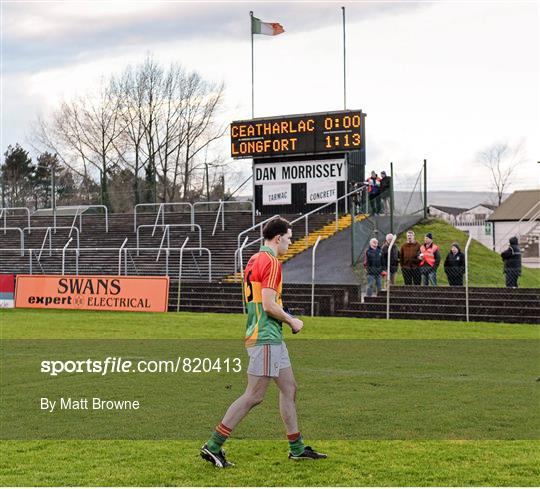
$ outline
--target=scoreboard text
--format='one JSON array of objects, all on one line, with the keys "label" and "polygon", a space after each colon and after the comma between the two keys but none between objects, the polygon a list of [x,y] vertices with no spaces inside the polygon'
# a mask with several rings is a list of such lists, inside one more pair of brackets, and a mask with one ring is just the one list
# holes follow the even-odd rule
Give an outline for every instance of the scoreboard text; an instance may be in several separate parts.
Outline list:
[{"label": "scoreboard text", "polygon": [[363,134],[364,114],[360,111],[345,111],[341,112],[285,116],[265,120],[261,119],[231,122],[231,157],[236,158],[253,158],[308,154],[332,153],[358,150],[363,147],[362,132]]}]

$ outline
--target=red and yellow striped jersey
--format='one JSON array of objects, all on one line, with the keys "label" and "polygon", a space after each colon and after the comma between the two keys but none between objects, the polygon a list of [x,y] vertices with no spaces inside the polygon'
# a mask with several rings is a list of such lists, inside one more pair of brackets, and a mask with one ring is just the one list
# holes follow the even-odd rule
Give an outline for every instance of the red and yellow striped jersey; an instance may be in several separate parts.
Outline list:
[{"label": "red and yellow striped jersey", "polygon": [[276,300],[278,304],[282,305],[281,297],[282,289],[282,269],[281,264],[270,247],[262,246],[259,252],[251,257],[244,271],[244,297],[248,314],[245,342],[246,347],[267,344],[280,344],[283,340],[282,326],[281,322],[266,314],[262,305],[262,289],[267,288],[274,289],[277,293]]}]

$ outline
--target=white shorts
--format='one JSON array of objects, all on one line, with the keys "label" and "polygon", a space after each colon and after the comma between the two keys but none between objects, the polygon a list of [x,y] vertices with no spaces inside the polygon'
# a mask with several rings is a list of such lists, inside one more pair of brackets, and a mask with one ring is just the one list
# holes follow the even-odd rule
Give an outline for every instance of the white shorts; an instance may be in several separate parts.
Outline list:
[{"label": "white shorts", "polygon": [[280,344],[274,345],[260,345],[252,347],[248,347],[247,350],[249,357],[249,363],[247,373],[256,376],[278,377],[280,370],[291,366],[291,364],[285,341]]}]

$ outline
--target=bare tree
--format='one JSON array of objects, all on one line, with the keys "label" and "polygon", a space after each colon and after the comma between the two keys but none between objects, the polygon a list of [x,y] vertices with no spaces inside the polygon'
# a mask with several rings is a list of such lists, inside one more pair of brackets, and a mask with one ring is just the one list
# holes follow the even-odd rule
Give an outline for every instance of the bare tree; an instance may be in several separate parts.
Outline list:
[{"label": "bare tree", "polygon": [[188,83],[187,102],[184,121],[185,145],[183,152],[183,188],[182,197],[186,198],[193,173],[204,168],[205,163],[200,161],[200,153],[207,148],[211,143],[224,136],[227,126],[216,124],[216,116],[222,102],[224,88],[223,84],[216,86],[203,81],[198,74],[194,73],[190,76]]},{"label": "bare tree", "polygon": [[217,156],[208,158],[208,146],[225,134],[227,126],[219,120],[224,91],[223,85],[206,82],[196,72],[188,73],[177,63],[164,68],[149,55],[140,65],[127,67],[119,76],[112,76],[96,95],[83,95],[65,102],[47,119],[39,119],[34,130],[35,150],[54,152],[65,166],[73,170],[89,185],[92,176],[99,172],[103,202],[109,206],[108,181],[112,175],[119,179],[123,188],[132,182],[132,194],[135,205],[141,197],[141,173],[145,174],[147,200],[165,202],[180,199],[197,198],[201,193],[201,184],[207,173],[223,175],[227,168]]},{"label": "bare tree", "polygon": [[497,205],[500,206],[505,191],[511,182],[511,178],[515,171],[525,160],[524,149],[524,143],[522,141],[513,146],[502,142],[495,143],[488,147],[478,153],[477,160],[485,167],[489,170],[493,187],[497,195]]},{"label": "bare tree", "polygon": [[89,169],[93,168],[99,172],[102,200],[102,204],[109,206],[108,179],[112,170],[119,165],[123,148],[119,146],[123,132],[122,121],[120,117],[119,102],[108,86],[102,86],[97,95],[88,95],[79,97],[64,103],[55,111],[49,121],[39,120],[34,140],[59,155],[64,164],[81,176],[86,184],[90,185],[91,180]]}]

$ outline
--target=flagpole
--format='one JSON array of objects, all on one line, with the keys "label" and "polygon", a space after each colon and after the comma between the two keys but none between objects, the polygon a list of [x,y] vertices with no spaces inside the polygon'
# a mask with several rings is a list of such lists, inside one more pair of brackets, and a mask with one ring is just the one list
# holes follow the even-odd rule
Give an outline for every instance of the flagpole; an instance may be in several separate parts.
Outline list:
[{"label": "flagpole", "polygon": [[250,11],[250,23],[251,45],[251,93],[252,97],[251,110],[251,115],[254,119],[254,53],[253,30],[253,11]]},{"label": "flagpole", "polygon": [[345,6],[342,6],[343,32],[343,94],[344,106],[344,110],[346,110],[346,42],[345,19]]}]

